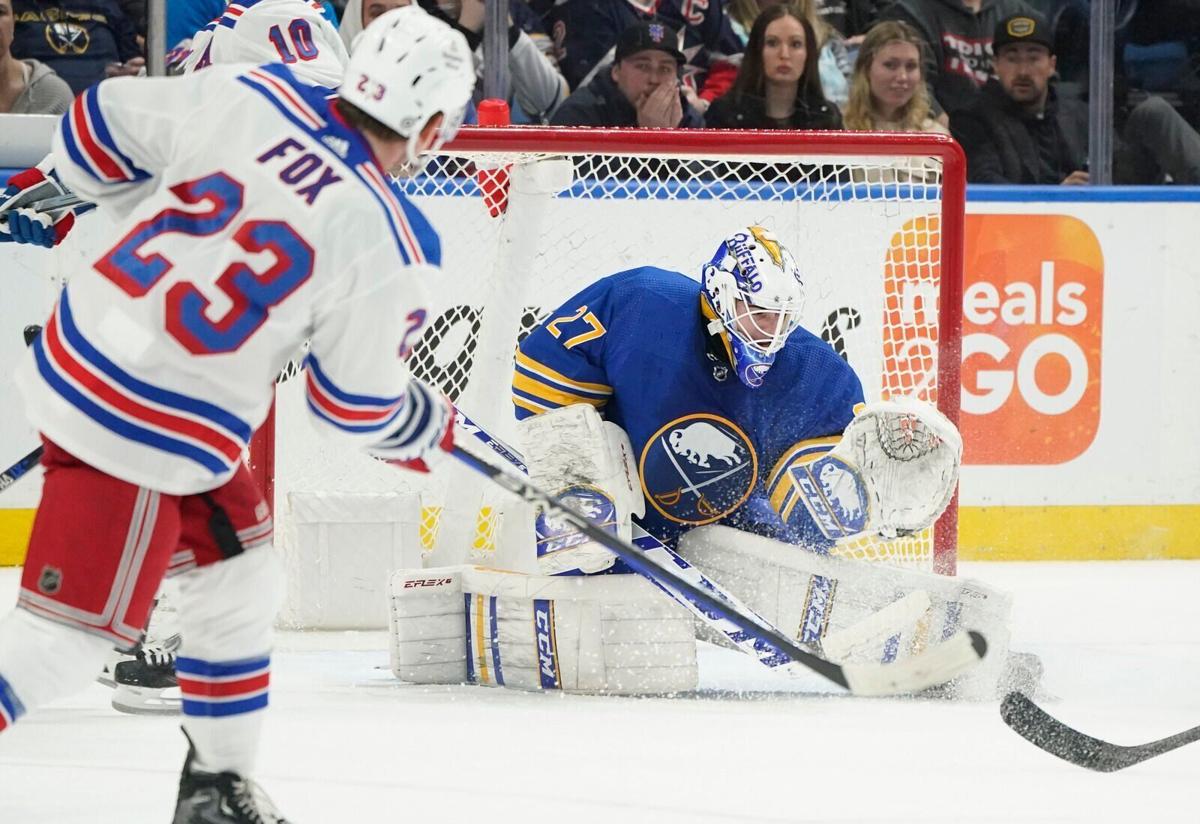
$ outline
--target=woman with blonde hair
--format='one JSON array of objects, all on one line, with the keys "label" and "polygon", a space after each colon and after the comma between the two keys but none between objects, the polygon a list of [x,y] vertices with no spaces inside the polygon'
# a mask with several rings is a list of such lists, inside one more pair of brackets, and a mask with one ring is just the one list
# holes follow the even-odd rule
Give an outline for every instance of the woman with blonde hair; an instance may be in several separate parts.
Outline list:
[{"label": "woman with blonde hair", "polygon": [[857,130],[949,133],[946,126],[931,116],[931,105],[923,75],[922,60],[923,40],[915,29],[902,21],[883,21],[872,27],[862,41],[851,79],[849,101],[845,109],[844,120],[846,129]]}]

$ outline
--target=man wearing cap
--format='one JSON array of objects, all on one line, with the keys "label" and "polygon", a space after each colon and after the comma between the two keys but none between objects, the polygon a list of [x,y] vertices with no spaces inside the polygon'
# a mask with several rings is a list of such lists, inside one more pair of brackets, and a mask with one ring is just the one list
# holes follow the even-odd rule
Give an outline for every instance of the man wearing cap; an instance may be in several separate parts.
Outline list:
[{"label": "man wearing cap", "polygon": [[614,62],[608,70],[600,70],[587,85],[575,91],[561,106],[552,119],[552,125],[569,125],[615,127],[697,128],[703,125],[703,118],[689,103],[680,91],[679,70],[685,59],[678,47],[678,36],[674,30],[660,22],[637,23],[623,31],[616,45]]},{"label": "man wearing cap", "polygon": [[[983,183],[1046,184],[1087,184],[1088,113],[1085,103],[1059,96],[1054,80],[1056,64],[1052,34],[1044,18],[1034,14],[1018,14],[999,21],[993,38],[995,78],[986,84],[978,101],[968,109],[952,114],[951,129],[968,157],[968,181]],[[1161,98],[1148,98],[1131,111],[1114,155],[1114,180],[1119,183],[1159,183],[1167,173],[1175,182],[1200,183],[1200,136]]]},{"label": "man wearing cap", "polygon": [[938,115],[943,122],[946,114],[950,115],[973,104],[993,72],[993,34],[999,21],[1010,16],[1032,12],[1032,8],[1023,0],[894,0],[889,3],[881,3],[880,19],[895,19],[908,23],[918,31],[929,47],[923,51],[923,73]]}]

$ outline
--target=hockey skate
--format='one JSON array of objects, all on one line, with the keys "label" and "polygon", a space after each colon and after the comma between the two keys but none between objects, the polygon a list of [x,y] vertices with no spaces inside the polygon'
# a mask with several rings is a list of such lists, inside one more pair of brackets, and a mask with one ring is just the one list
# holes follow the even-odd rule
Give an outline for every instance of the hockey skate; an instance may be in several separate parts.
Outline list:
[{"label": "hockey skate", "polygon": [[173,824],[288,824],[287,820],[280,815],[270,800],[256,783],[233,772],[207,773],[194,769],[195,749],[189,736],[189,748],[181,776],[179,793]]},{"label": "hockey skate", "polygon": [[125,654],[105,668],[100,680],[115,689],[111,704],[115,710],[132,714],[179,714],[181,710],[181,696],[175,673],[175,653],[180,643],[180,637],[177,633],[158,643],[143,644],[133,653]]}]

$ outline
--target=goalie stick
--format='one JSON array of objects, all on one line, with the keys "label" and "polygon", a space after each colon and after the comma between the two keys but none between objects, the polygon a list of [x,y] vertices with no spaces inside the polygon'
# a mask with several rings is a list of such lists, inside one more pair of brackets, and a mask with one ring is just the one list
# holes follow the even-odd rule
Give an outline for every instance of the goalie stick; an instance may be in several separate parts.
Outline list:
[{"label": "goalie stick", "polygon": [[458,446],[454,450],[455,457],[529,503],[537,505],[575,525],[590,538],[607,547],[631,567],[771,669],[796,662],[857,695],[891,695],[915,692],[949,680],[978,661],[986,653],[986,640],[977,632],[961,633],[921,654],[898,663],[838,665],[799,647],[776,628],[721,591],[673,552],[635,525],[634,546],[609,533],[530,483],[525,475],[525,466],[518,455],[459,412],[459,425],[505,459],[513,468],[499,467]]},{"label": "goalie stick", "polygon": [[1200,726],[1146,744],[1129,746],[1114,744],[1087,735],[1054,718],[1039,707],[1027,696],[1019,692],[1010,692],[1001,703],[1001,716],[1005,723],[1026,740],[1043,750],[1073,764],[1099,772],[1114,772],[1126,768],[1200,740]]}]

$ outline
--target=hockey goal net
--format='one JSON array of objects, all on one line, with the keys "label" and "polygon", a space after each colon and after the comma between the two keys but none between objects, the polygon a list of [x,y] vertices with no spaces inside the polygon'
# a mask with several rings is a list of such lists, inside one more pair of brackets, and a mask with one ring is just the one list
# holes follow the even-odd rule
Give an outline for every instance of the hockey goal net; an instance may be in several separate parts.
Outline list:
[{"label": "hockey goal net", "polygon": [[[441,235],[444,271],[432,296],[429,319],[410,359],[413,373],[442,389],[465,413],[508,443],[515,443],[511,385],[514,347],[550,311],[595,279],[635,266],[652,265],[695,276],[724,236],[748,224],[766,225],[791,249],[807,278],[808,299],[804,322],[856,368],[869,400],[909,394],[936,403],[954,422],[958,420],[964,169],[961,151],[946,137],[902,134],[555,129],[510,127],[466,129],[423,174],[400,181]],[[314,500],[334,519],[357,517],[340,502],[366,500],[395,514],[409,558],[418,547],[426,566],[470,561],[509,567],[501,555],[505,499],[457,466],[427,477],[403,473],[317,436],[307,418],[300,380],[281,382],[274,425],[257,440],[252,463],[274,493],[278,541],[294,541],[296,517],[311,517]],[[957,516],[953,505],[933,530],[896,541],[858,540],[837,548],[843,554],[953,573]]]}]

